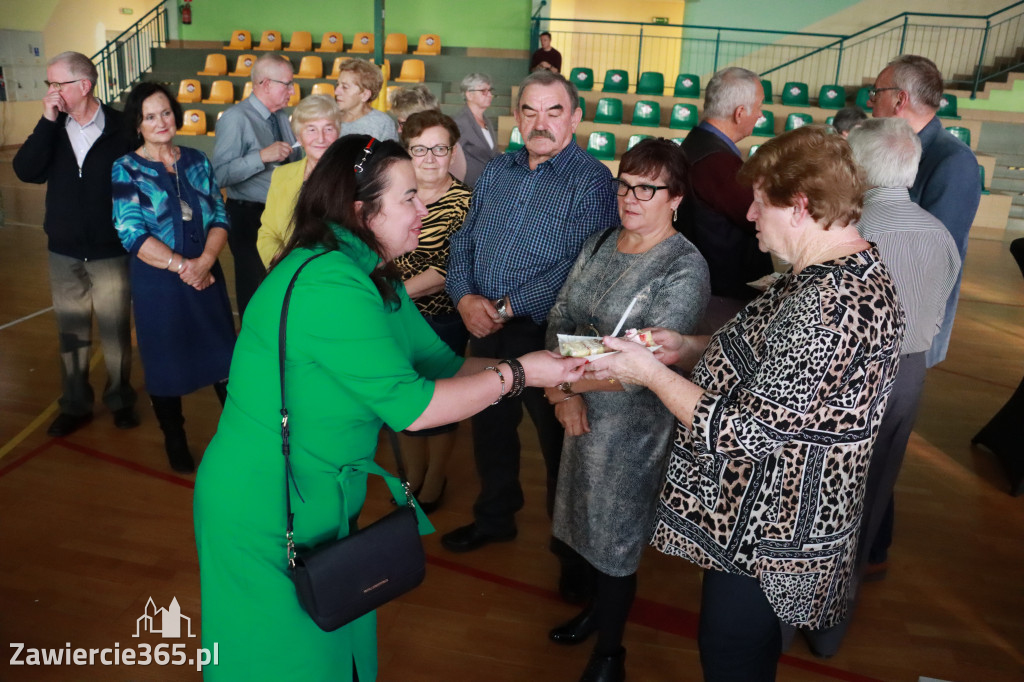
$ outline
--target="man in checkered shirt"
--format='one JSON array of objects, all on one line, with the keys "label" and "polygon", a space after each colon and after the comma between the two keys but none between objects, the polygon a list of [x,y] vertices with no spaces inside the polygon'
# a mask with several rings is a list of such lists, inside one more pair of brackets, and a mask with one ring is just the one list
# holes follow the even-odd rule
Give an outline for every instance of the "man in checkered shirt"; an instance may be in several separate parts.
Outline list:
[{"label": "man in checkered shirt", "polygon": [[[521,83],[514,113],[526,147],[491,160],[477,182],[465,224],[452,238],[446,287],[472,336],[470,350],[475,357],[511,358],[544,347],[546,317],[587,236],[618,223],[617,205],[610,171],[573,142],[573,134],[582,117],[576,87],[557,74],[538,70]],[[520,443],[517,432],[524,405],[535,425],[547,469],[547,510],[551,514],[564,432],[541,388],[527,388],[520,398],[503,400],[472,418],[475,458],[482,489],[474,505],[474,522],[444,535],[441,543],[452,552],[468,552],[491,542],[512,540],[516,536],[515,513],[524,505],[519,476]],[[551,548],[563,560],[562,593],[569,600],[584,598],[574,551],[553,539]]]}]

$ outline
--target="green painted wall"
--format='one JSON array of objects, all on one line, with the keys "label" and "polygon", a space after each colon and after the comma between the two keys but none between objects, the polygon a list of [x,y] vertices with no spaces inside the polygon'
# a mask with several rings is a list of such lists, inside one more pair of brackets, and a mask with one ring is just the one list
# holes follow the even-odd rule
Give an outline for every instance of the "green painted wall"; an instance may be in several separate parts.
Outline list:
[{"label": "green painted wall", "polygon": [[988,98],[972,100],[965,98],[958,99],[958,109],[978,109],[992,111],[1000,111],[1020,113],[1024,111],[1024,79],[1019,79],[1014,82],[1012,90],[990,90]]},{"label": "green painted wall", "polygon": [[[702,0],[686,4],[685,19],[686,24],[716,26],[737,26],[770,30],[789,31],[799,31],[848,7],[857,4],[860,0],[775,0],[765,2],[746,0]],[[891,14],[896,14],[902,10],[894,9]]]},{"label": "green painted wall", "polygon": [[[316,43],[325,30],[342,31],[347,43],[356,32],[373,32],[373,0],[302,0],[298,3],[262,0],[196,0],[193,4],[193,24],[180,27],[179,36],[185,40],[226,40],[233,29],[246,29],[252,32],[255,42],[263,29],[274,28],[283,32],[285,41],[294,30],[310,30]],[[405,33],[413,45],[422,33],[439,33],[444,46],[528,49],[530,0],[504,0],[487,4],[478,0],[391,0],[385,2],[386,32]]]}]

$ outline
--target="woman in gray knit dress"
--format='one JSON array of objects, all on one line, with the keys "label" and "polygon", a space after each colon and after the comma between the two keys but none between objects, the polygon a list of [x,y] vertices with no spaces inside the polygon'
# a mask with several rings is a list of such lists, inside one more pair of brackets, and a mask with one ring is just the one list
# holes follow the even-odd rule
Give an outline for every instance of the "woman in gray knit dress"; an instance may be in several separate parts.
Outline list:
[{"label": "woman in gray knit dress", "polygon": [[[651,531],[676,420],[651,391],[615,382],[588,380],[545,390],[566,433],[557,487],[553,526],[554,535],[576,550],[594,568],[595,590],[591,603],[576,617],[551,631],[550,638],[559,644],[577,644],[598,631],[597,645],[580,682],[624,679],[623,631],[636,588],[636,569]],[[556,334],[610,335],[621,315],[637,297],[622,329],[659,326],[691,334],[703,315],[710,291],[707,264],[693,244],[673,228],[672,221],[687,184],[687,167],[675,144],[663,139],[646,139],[622,156],[616,186],[621,226],[594,235],[586,242],[548,318],[548,348],[557,348]]]}]

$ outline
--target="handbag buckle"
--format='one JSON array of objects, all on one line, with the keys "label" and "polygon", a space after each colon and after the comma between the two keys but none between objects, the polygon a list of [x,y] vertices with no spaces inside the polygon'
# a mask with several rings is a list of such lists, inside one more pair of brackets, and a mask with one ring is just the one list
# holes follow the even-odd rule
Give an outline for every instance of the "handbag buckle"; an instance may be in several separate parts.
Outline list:
[{"label": "handbag buckle", "polygon": [[287,545],[286,552],[289,568],[294,569],[295,567],[295,559],[296,555],[295,550],[295,545],[293,540],[294,536],[294,532],[288,531],[286,534]]}]

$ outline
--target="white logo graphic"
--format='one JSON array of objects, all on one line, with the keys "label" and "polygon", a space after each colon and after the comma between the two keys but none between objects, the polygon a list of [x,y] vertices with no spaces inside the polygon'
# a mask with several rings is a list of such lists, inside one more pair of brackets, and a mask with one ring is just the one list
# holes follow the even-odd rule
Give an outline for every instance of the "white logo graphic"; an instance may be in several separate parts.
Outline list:
[{"label": "white logo graphic", "polygon": [[692,79],[687,78],[683,80],[683,85],[686,87],[691,87],[693,83]]},{"label": "white logo graphic", "polygon": [[175,596],[168,608],[157,608],[151,596],[146,605],[143,615],[138,618],[136,632],[133,637],[140,637],[141,632],[159,633],[165,638],[178,638],[182,636],[182,620],[186,623],[186,636],[192,638],[197,636],[191,632],[191,619],[187,616],[182,615],[181,610]]}]

